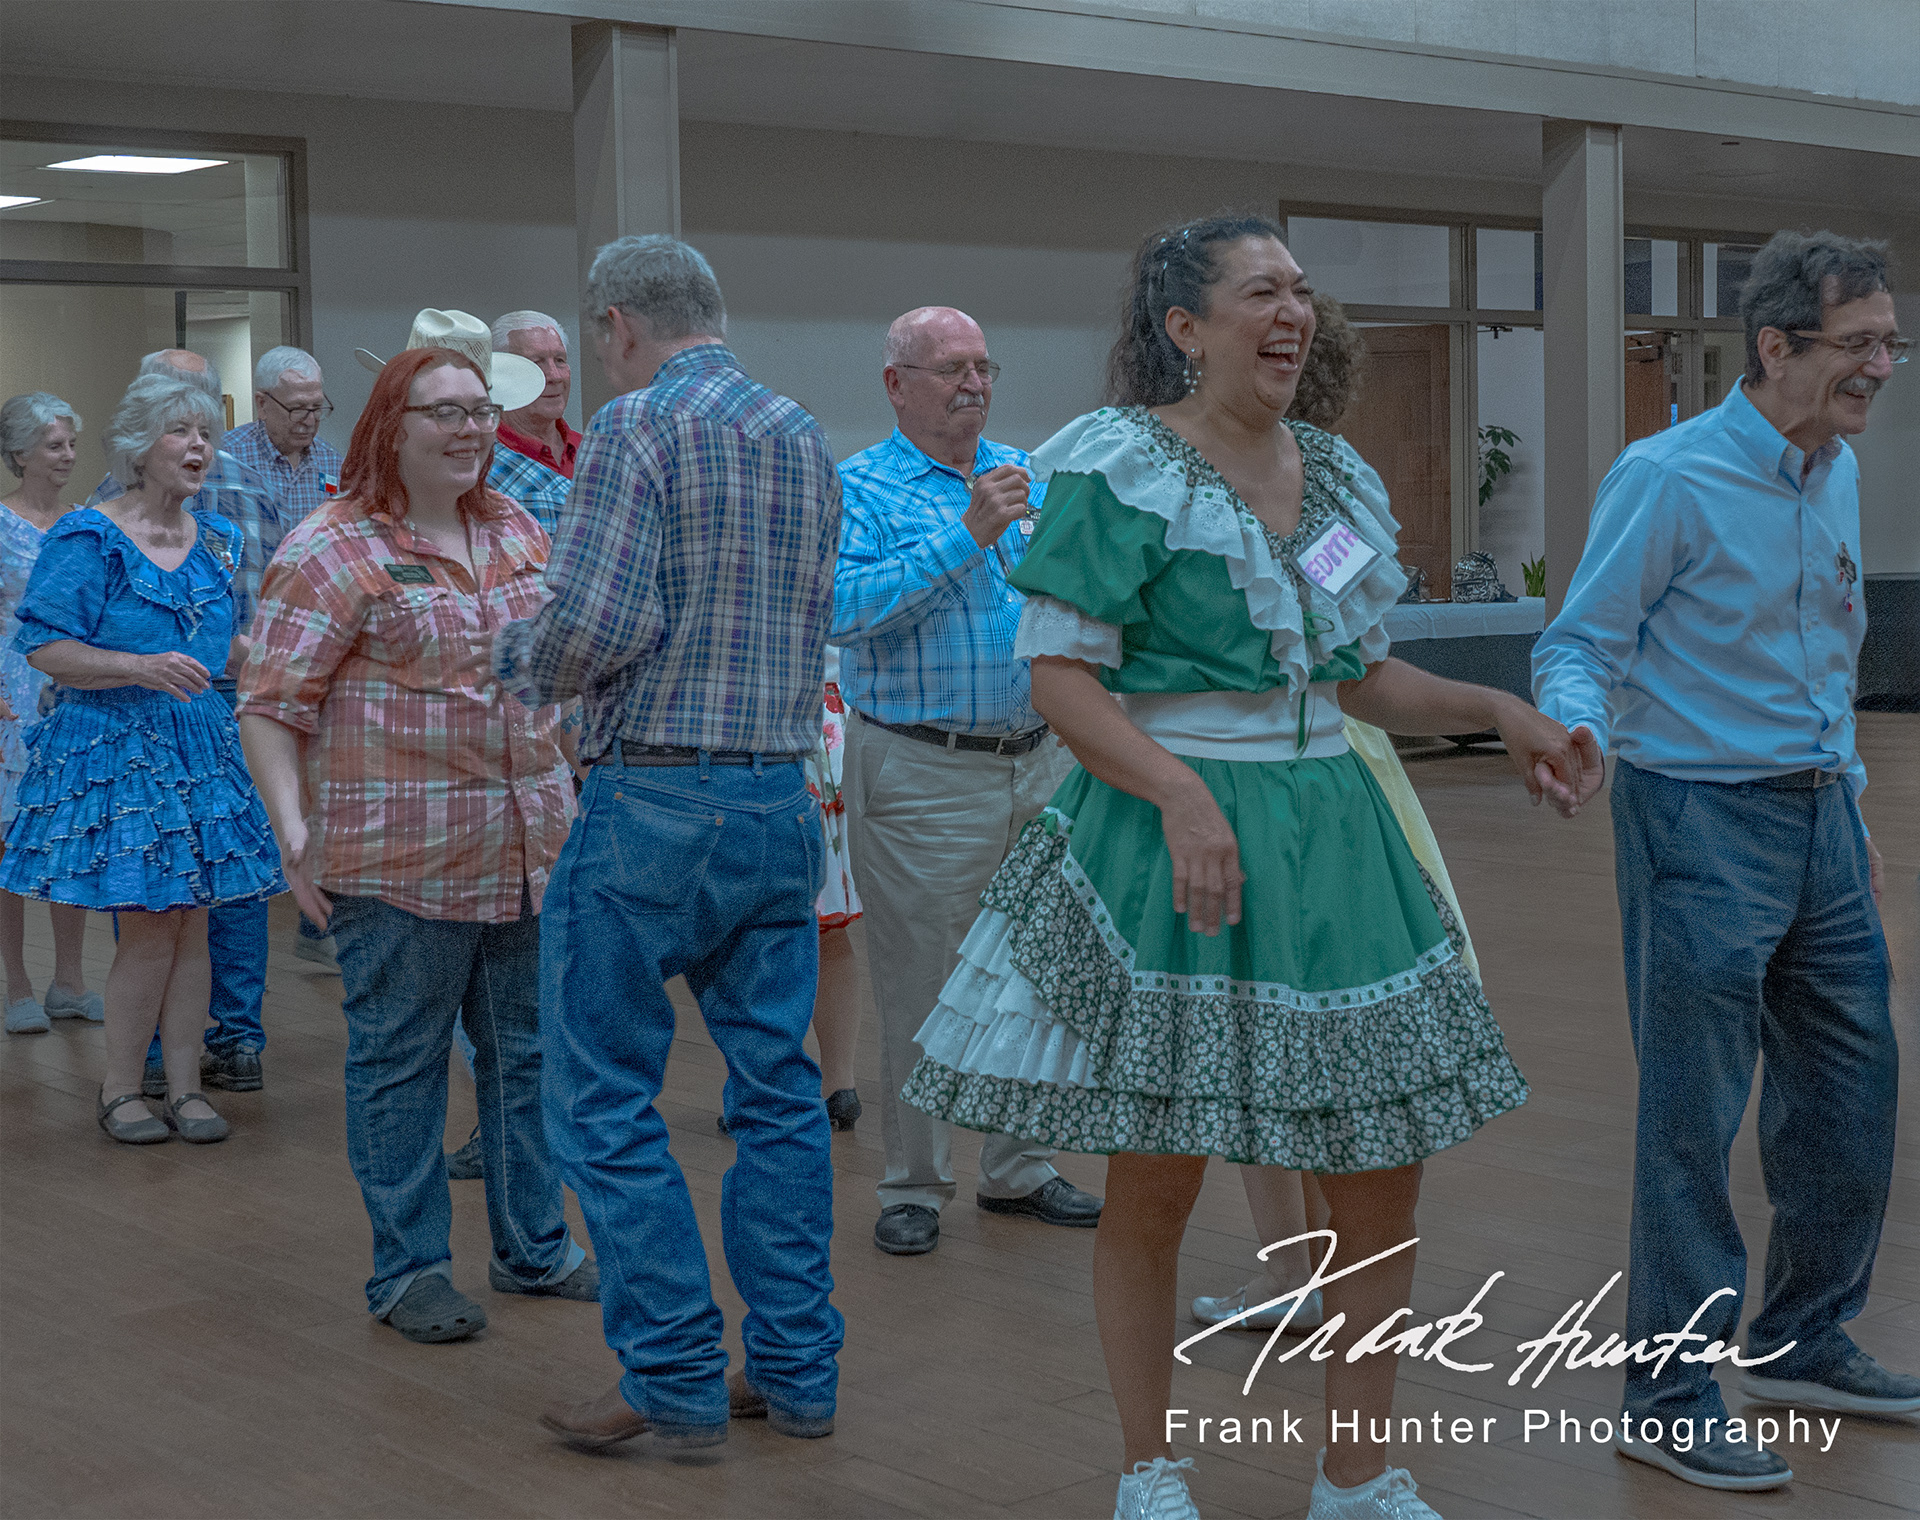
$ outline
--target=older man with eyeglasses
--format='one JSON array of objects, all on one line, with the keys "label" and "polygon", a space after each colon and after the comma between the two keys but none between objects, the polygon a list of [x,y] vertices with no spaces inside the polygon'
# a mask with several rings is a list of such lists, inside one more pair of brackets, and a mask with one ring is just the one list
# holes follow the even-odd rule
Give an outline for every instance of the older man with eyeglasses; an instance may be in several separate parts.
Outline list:
[{"label": "older man with eyeglasses", "polygon": [[537,311],[521,310],[503,315],[491,325],[493,351],[518,355],[538,367],[546,383],[541,393],[526,405],[508,412],[500,424],[487,485],[521,503],[552,537],[571,491],[574,468],[583,435],[569,426],[564,415],[570,398],[571,368],[566,334],[555,319]]},{"label": "older man with eyeglasses", "polygon": [[[881,1029],[883,1137],[887,1161],[874,1244],[891,1255],[923,1254],[939,1244],[939,1212],[955,1195],[949,1126],[900,1102],[899,1093],[917,1059],[914,1035],[934,1007],[978,911],[978,897],[1027,822],[1041,811],[1073,761],[1032,707],[1027,660],[1015,656],[1015,637],[1024,600],[1007,579],[1024,554],[1043,495],[1023,451],[982,438],[998,373],[979,325],[957,309],[926,306],[904,314],[888,329],[882,378],[898,424],[890,438],[842,462],[843,523],[831,641],[842,647],[841,689],[857,716],[847,724],[843,794],[848,799],[853,873],[864,908],[869,964]],[[1052,1148],[1001,1134],[982,1143],[976,1197],[980,1208],[1074,1228],[1097,1225],[1102,1201],[1068,1184],[1051,1165]]]},{"label": "older man with eyeglasses", "polygon": [[325,395],[321,367],[311,354],[293,346],[277,346],[267,351],[255,365],[253,403],[255,420],[226,434],[224,447],[266,480],[276,496],[285,530],[289,532],[338,490],[342,455],[317,432],[335,409]]},{"label": "older man with eyeglasses", "polygon": [[[1898,1069],[1887,947],[1877,907],[1882,867],[1856,807],[1867,778],[1853,739],[1856,666],[1866,620],[1859,579],[1859,467],[1844,437],[1864,431],[1873,398],[1906,356],[1888,286],[1886,245],[1783,231],[1758,252],[1740,301],[1748,354],[1744,377],[1717,408],[1626,449],[1599,488],[1588,541],[1563,608],[1535,648],[1535,686],[1541,711],[1612,744],[1616,762],[1611,798],[1630,1021],[1640,1076],[1625,1341],[1691,1330],[1697,1343],[1734,1343],[1748,1274],[1747,1253],[1729,1193],[1728,1156],[1764,1058],[1757,1133],[1772,1213],[1763,1305],[1749,1326],[1737,1386],[1750,1402],[1882,1417],[1920,1412],[1920,1378],[1886,1370],[1841,1328],[1865,1307],[1893,1172]],[[1765,1490],[1792,1480],[1789,1464],[1731,1421],[1705,1355],[1628,1365],[1619,1451],[1697,1485],[1726,1490]],[[1677,1424],[1705,1434],[1682,1444]]]}]

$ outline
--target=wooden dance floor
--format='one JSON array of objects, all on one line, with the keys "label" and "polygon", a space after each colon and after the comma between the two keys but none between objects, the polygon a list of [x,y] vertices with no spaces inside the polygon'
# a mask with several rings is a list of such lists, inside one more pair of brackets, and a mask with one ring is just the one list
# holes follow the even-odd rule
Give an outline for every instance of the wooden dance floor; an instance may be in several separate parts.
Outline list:
[{"label": "wooden dance floor", "polygon": [[[936,1254],[890,1259],[870,1244],[882,1158],[871,1009],[860,1060],[868,1117],[836,1139],[835,1299],[847,1319],[836,1435],[802,1443],[749,1423],[702,1460],[670,1460],[643,1439],[591,1458],[564,1449],[535,1422],[548,1399],[600,1393],[616,1375],[595,1307],[490,1294],[481,1185],[455,1183],[455,1281],[485,1302],[492,1327],[472,1343],[413,1346],[364,1313],[370,1232],[345,1158],[339,984],[295,958],[290,900],[275,903],[264,1093],[214,1096],[235,1130],[222,1146],[116,1147],[94,1125],[102,1033],[70,1022],[0,1048],[0,1400],[0,1514],[11,1517],[1108,1516],[1121,1454],[1089,1296],[1093,1235],[986,1215],[972,1206],[973,1138],[955,1144],[960,1190]],[[1452,1353],[1495,1369],[1471,1374],[1404,1362],[1396,1414],[1421,1417],[1426,1440],[1394,1451],[1446,1517],[1870,1517],[1920,1513],[1920,1424],[1846,1419],[1827,1453],[1819,1436],[1782,1445],[1799,1476],[1791,1489],[1749,1496],[1709,1493],[1613,1455],[1589,1427],[1620,1414],[1617,1371],[1555,1371],[1539,1389],[1508,1383],[1526,1341],[1625,1266],[1635,1104],[1605,806],[1569,824],[1529,808],[1503,756],[1474,753],[1409,763],[1456,879],[1496,1011],[1534,1091],[1530,1103],[1428,1164],[1414,1305],[1420,1320],[1460,1310],[1490,1273],[1506,1273],[1479,1304],[1487,1324]],[[1852,1333],[1888,1365],[1920,1370],[1920,1064],[1914,1019],[1920,975],[1920,717],[1863,714],[1867,817],[1888,864],[1887,915],[1906,1077],[1899,1167],[1870,1303]],[[1271,1418],[1273,1444],[1185,1443],[1196,1501],[1207,1518],[1303,1516],[1319,1437],[1321,1367],[1267,1364],[1247,1398],[1239,1391],[1264,1336],[1210,1337],[1176,1375],[1174,1404],[1199,1417]],[[741,1304],[718,1258],[720,1182],[733,1148],[713,1130],[723,1064],[686,999],[663,1108],[699,1208],[737,1366]],[[1181,1295],[1229,1292],[1247,1278],[1254,1233],[1234,1168],[1214,1166],[1184,1249]],[[1751,1305],[1768,1217],[1749,1114],[1732,1166],[1736,1198],[1752,1256]],[[52,962],[45,911],[28,907],[29,959],[41,987]],[[449,1146],[466,1137],[473,1096],[462,1072],[454,1080]],[[102,986],[112,942],[104,919],[89,928],[90,974]],[[1623,1281],[1588,1320],[1601,1333],[1621,1327]],[[1063,1172],[1099,1192],[1103,1162],[1067,1155]],[[1433,1413],[1474,1441],[1433,1443]],[[1553,1427],[1525,1434],[1527,1409],[1547,1411]]]}]

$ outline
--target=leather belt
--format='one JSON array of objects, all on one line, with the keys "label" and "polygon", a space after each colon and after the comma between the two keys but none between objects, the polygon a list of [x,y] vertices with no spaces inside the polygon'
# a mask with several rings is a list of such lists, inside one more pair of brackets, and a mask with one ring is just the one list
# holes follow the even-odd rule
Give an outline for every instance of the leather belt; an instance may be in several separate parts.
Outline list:
[{"label": "leather belt", "polygon": [[1050,732],[1049,726],[1045,724],[1021,734],[998,737],[968,735],[946,731],[927,725],[904,725],[885,722],[859,711],[858,716],[866,723],[900,735],[952,751],[980,752],[1009,757],[1023,755],[1034,749]]},{"label": "leather belt", "polygon": [[[623,740],[591,763],[595,765],[616,764],[631,767],[691,766],[699,763],[703,752],[694,747],[649,745]],[[800,763],[806,758],[803,752],[779,753],[732,750],[705,751],[707,762],[714,765],[746,765],[759,761],[762,765]]]},{"label": "leather belt", "polygon": [[1777,776],[1756,778],[1744,784],[1768,789],[1783,790],[1812,790],[1835,784],[1841,779],[1841,772],[1821,769],[1805,769]]}]

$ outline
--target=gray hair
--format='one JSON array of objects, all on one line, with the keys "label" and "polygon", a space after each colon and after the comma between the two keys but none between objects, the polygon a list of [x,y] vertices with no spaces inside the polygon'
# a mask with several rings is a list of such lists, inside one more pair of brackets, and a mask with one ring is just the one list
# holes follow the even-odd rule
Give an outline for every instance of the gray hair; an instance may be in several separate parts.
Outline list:
[{"label": "gray hair", "polygon": [[69,420],[76,435],[82,428],[81,418],[67,403],[50,393],[38,391],[13,396],[0,407],[0,458],[18,479],[25,475],[18,457],[38,445],[47,429],[61,419]]},{"label": "gray hair", "polygon": [[664,234],[622,237],[600,248],[589,271],[586,297],[595,327],[605,331],[607,309],[614,306],[645,323],[650,337],[661,341],[700,335],[725,336],[726,312],[720,288],[707,260],[693,247]]},{"label": "gray hair", "polygon": [[1821,331],[1826,307],[1845,304],[1888,289],[1889,247],[1884,241],[1849,239],[1825,230],[1808,235],[1787,231],[1777,232],[1754,256],[1740,299],[1746,346],[1745,378],[1749,384],[1763,383],[1767,375],[1759,353],[1759,334],[1767,327],[1783,332],[1792,353],[1803,352],[1813,341],[1795,336],[1795,331]]},{"label": "gray hair", "polygon": [[322,374],[321,367],[311,354],[297,347],[283,345],[270,348],[258,361],[254,369],[253,384],[255,392],[270,392],[286,374],[293,374],[301,379],[321,380]]},{"label": "gray hair", "polygon": [[506,350],[509,338],[514,331],[547,329],[559,336],[564,347],[567,343],[566,333],[557,320],[541,312],[530,310],[520,310],[504,314],[492,324],[492,349],[497,352]]},{"label": "gray hair", "polygon": [[145,456],[164,434],[180,420],[196,420],[206,424],[216,447],[224,430],[221,405],[192,382],[151,374],[137,379],[128,389],[107,428],[102,442],[113,478],[130,489],[141,484]]},{"label": "gray hair", "polygon": [[161,350],[147,355],[142,359],[138,372],[139,377],[158,377],[171,379],[196,387],[218,403],[223,395],[221,381],[217,368],[210,360],[204,360],[204,368],[200,370],[184,369],[174,364],[167,356],[176,350]]}]

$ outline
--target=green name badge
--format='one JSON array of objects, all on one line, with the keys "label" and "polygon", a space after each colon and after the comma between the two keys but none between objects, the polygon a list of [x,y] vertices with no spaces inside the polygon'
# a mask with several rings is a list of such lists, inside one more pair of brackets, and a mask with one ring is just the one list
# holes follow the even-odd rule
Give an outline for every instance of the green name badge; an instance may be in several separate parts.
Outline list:
[{"label": "green name badge", "polygon": [[393,581],[403,585],[429,585],[434,583],[433,573],[427,566],[389,563],[384,566]]}]

